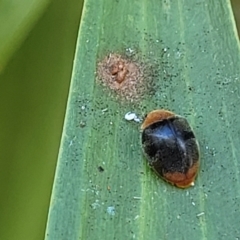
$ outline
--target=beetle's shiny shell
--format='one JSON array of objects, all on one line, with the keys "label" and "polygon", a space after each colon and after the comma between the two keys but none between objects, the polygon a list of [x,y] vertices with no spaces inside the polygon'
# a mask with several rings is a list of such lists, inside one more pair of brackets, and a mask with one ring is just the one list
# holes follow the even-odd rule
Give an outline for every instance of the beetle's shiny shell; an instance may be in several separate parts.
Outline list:
[{"label": "beetle's shiny shell", "polygon": [[196,177],[199,165],[199,147],[197,141],[193,132],[186,119],[180,116],[175,115],[174,113],[166,110],[155,110],[148,114],[142,125],[142,144],[144,153],[149,162],[149,165],[165,180],[181,188],[186,188],[194,184],[195,177]]}]

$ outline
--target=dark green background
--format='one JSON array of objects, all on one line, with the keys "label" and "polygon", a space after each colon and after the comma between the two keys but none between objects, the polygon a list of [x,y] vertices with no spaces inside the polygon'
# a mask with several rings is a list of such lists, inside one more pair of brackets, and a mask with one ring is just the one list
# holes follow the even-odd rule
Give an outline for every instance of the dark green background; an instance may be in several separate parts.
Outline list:
[{"label": "dark green background", "polygon": [[[72,0],[74,1],[53,0],[44,14],[29,33],[21,48],[15,52],[7,66],[0,76],[0,158],[0,189],[1,193],[0,204],[0,240],[39,240],[44,238],[44,233],[50,196],[64,116],[69,84],[71,76],[71,72],[77,35],[81,13],[82,1]],[[240,23],[240,1],[233,1],[236,18]]]},{"label": "dark green background", "polygon": [[16,51],[11,60],[0,76],[0,157],[0,190],[1,194],[0,203],[0,240],[39,240],[44,238],[44,234],[48,208],[62,128],[75,48],[82,7],[82,1],[75,0],[71,1],[53,0],[50,4],[43,15],[29,33],[21,48]]}]

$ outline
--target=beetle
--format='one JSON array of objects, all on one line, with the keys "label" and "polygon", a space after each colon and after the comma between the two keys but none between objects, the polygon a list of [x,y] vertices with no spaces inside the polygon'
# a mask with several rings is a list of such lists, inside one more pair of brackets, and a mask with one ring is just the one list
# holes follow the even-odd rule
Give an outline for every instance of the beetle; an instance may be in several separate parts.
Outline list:
[{"label": "beetle", "polygon": [[142,134],[142,146],[144,154],[153,170],[162,178],[168,182],[180,188],[186,188],[194,185],[194,181],[198,172],[200,161],[199,145],[192,129],[185,118],[165,109],[160,109],[149,112],[141,126]]}]

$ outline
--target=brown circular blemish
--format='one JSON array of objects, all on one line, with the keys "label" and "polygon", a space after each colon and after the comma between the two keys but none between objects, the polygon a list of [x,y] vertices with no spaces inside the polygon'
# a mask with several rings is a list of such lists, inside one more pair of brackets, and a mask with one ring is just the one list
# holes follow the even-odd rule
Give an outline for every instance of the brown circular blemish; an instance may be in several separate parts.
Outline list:
[{"label": "brown circular blemish", "polygon": [[124,99],[131,102],[139,100],[142,95],[144,90],[143,81],[143,68],[138,64],[130,59],[124,57],[118,54],[111,53],[104,58],[98,65],[97,73],[98,77],[97,79],[102,85],[111,89],[120,99]]}]

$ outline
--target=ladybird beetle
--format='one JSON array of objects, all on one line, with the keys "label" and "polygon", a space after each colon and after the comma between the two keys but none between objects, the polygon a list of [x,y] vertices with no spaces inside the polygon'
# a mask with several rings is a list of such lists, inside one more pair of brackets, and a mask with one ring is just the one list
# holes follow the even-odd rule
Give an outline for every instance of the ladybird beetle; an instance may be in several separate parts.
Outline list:
[{"label": "ladybird beetle", "polygon": [[194,185],[194,181],[196,177],[199,166],[199,146],[194,134],[186,119],[171,112],[163,109],[158,110],[154,110],[147,115],[141,127],[142,131],[142,144],[144,153],[150,165],[158,175],[168,182],[180,188],[186,188]]}]

